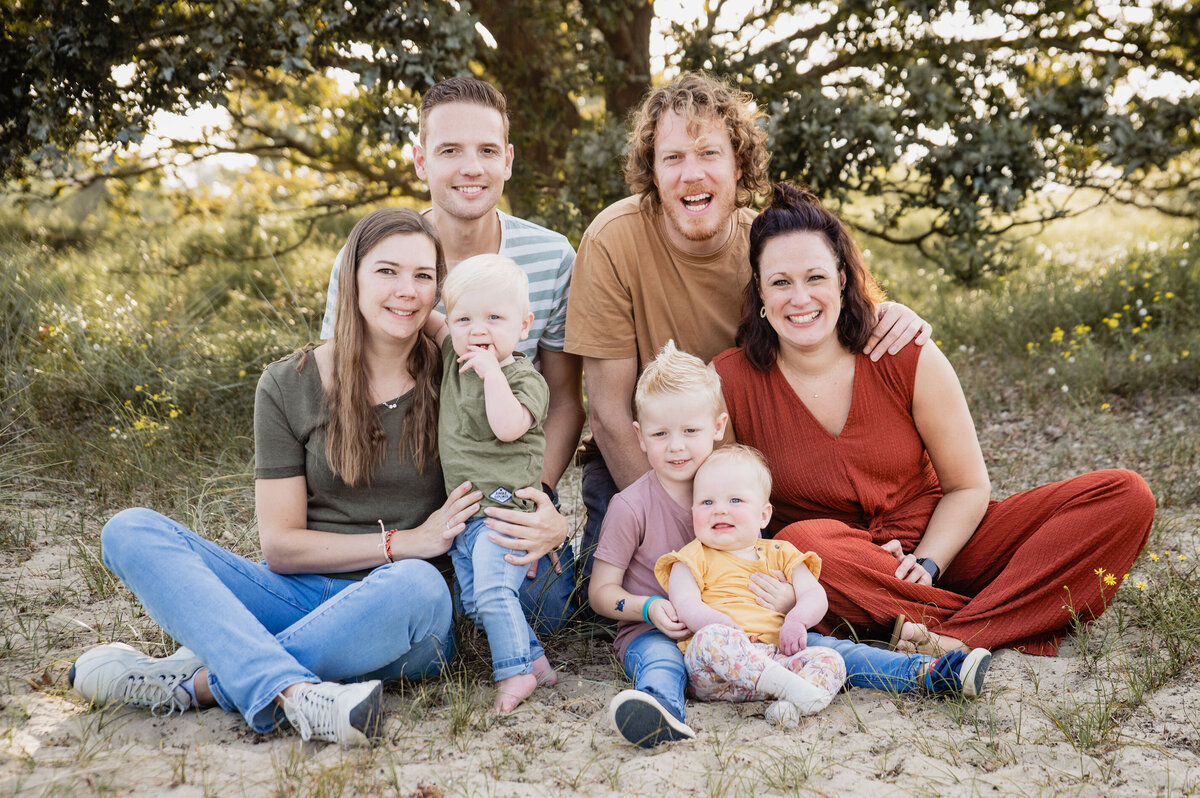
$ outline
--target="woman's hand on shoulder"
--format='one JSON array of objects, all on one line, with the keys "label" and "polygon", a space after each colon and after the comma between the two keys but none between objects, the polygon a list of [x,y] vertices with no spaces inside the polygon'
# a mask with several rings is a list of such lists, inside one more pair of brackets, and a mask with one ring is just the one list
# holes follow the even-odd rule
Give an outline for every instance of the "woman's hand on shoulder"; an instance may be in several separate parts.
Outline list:
[{"label": "woman's hand on shoulder", "polygon": [[543,556],[558,549],[566,539],[568,532],[567,521],[555,508],[549,497],[539,489],[528,487],[516,491],[517,497],[534,501],[537,510],[529,512],[506,508],[488,507],[484,511],[488,518],[487,525],[492,531],[489,538],[499,545],[516,551],[525,550],[525,555],[509,554],[504,558],[511,564],[526,565],[537,562]]},{"label": "woman's hand on shoulder", "polygon": [[881,302],[876,309],[876,321],[863,352],[876,362],[885,354],[896,354],[910,342],[914,342],[919,346],[928,341],[933,327],[905,305],[894,302]]}]

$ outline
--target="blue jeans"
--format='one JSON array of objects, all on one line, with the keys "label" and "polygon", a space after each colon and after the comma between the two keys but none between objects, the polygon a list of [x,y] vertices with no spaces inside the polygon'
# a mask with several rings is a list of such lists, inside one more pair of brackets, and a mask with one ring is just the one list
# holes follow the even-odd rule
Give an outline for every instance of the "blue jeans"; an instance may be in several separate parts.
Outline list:
[{"label": "blue jeans", "polygon": [[583,563],[580,573],[583,595],[587,596],[587,582],[590,578],[594,561],[594,554],[599,541],[601,526],[609,504],[618,489],[602,457],[597,456],[583,465],[581,477],[581,496],[586,509],[586,519],[582,539],[582,548],[580,553]]},{"label": "blue jeans", "polygon": [[[548,554],[544,556],[537,562],[537,573],[534,579],[524,579],[520,592],[521,605],[530,624],[537,634],[548,635],[558,631],[577,609],[574,602],[575,586],[574,572],[575,560],[573,547],[569,544],[557,554],[561,573],[556,572]],[[556,509],[560,509],[556,492],[551,488],[549,495]]]},{"label": "blue jeans", "polygon": [[531,673],[534,660],[544,656],[544,650],[526,619],[519,597],[529,567],[506,563],[504,556],[510,553],[525,554],[500,546],[490,540],[485,516],[476,516],[467,523],[466,528],[455,540],[450,551],[464,613],[486,632],[492,659],[494,680],[499,681],[521,674]]},{"label": "blue jeans", "polygon": [[685,717],[684,695],[687,679],[683,653],[679,649],[676,642],[655,628],[630,640],[622,663],[627,674],[634,682],[635,689],[650,694],[679,720],[683,721]]},{"label": "blue jeans", "polygon": [[534,579],[524,578],[520,591],[520,602],[528,621],[537,634],[548,635],[558,631],[574,613],[574,556],[572,547],[569,543],[558,555],[561,574],[555,571],[549,555],[544,556],[537,562],[538,570]]},{"label": "blue jeans", "polygon": [[935,658],[918,654],[906,654],[873,647],[848,640],[830,637],[810,631],[807,636],[807,646],[821,646],[836,650],[843,658],[846,665],[848,685],[897,692],[914,691],[923,686],[921,676],[926,664]]},{"label": "blue jeans", "polygon": [[255,732],[270,731],[285,718],[273,700],[288,686],[303,682],[419,678],[436,675],[454,655],[449,591],[439,571],[424,560],[403,560],[377,568],[360,582],[311,574],[283,575],[229,552],[155,511],[136,508],[122,511],[106,524],[101,535],[103,560],[142,603],[151,617],[175,640],[191,649],[209,669],[209,684],[219,705],[227,711],[240,711]]}]

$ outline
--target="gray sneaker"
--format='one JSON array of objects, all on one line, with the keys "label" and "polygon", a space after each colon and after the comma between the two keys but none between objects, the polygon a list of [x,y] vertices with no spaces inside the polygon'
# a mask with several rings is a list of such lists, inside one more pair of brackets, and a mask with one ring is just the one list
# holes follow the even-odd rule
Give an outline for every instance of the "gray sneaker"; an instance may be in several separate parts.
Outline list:
[{"label": "gray sneaker", "polygon": [[368,744],[382,735],[383,703],[382,686],[379,680],[347,684],[327,682],[302,686],[293,696],[284,698],[284,711],[288,720],[304,740],[315,740],[338,743],[345,746]]},{"label": "gray sneaker", "polygon": [[69,670],[68,678],[73,689],[96,706],[102,707],[112,704],[124,704],[149,709],[155,716],[168,716],[176,712],[182,713],[193,705],[192,698],[182,684],[191,678],[203,664],[189,649],[181,648],[173,655],[163,658],[151,658],[121,642],[92,648],[79,657]]}]

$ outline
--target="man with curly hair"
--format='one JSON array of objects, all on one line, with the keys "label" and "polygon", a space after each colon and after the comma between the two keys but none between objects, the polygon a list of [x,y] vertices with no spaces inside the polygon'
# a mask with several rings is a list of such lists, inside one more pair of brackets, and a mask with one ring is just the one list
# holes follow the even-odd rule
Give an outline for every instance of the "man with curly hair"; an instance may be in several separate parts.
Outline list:
[{"label": "man with curly hair", "polygon": [[[650,469],[634,433],[631,400],[639,372],[669,340],[707,362],[733,344],[750,272],[748,254],[753,197],[768,190],[766,134],[759,123],[763,116],[751,96],[705,73],[687,73],[649,92],[633,118],[624,176],[634,194],[604,209],[587,228],[578,250],[567,309],[566,352],[582,356],[593,443],[583,468],[582,491],[588,514],[583,537],[584,578],[591,574],[592,556],[609,499]],[[920,344],[928,335],[927,325],[908,308],[887,303],[868,347],[874,357],[899,349],[915,336]]]}]

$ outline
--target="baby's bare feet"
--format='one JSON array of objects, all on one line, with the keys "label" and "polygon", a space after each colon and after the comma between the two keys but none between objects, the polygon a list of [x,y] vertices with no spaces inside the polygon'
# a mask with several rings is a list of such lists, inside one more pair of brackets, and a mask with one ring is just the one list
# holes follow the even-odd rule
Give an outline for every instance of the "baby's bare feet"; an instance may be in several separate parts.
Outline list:
[{"label": "baby's bare feet", "polygon": [[538,686],[552,686],[556,684],[558,680],[558,675],[549,662],[547,657],[544,655],[533,661],[533,675],[536,677]]},{"label": "baby's bare feet", "polygon": [[498,684],[498,693],[496,701],[493,707],[493,711],[504,714],[512,712],[523,701],[531,695],[538,685],[538,680],[534,673],[521,674],[501,680]]}]

